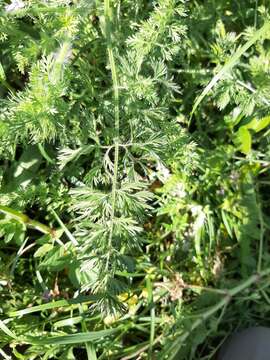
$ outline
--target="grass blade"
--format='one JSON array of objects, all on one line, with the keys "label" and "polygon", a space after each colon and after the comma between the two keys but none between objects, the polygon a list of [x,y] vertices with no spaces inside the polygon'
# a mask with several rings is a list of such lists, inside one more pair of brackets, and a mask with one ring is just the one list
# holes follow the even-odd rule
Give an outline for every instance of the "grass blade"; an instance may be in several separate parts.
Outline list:
[{"label": "grass blade", "polygon": [[2,330],[5,334],[14,339],[17,339],[17,336],[6,326],[2,320],[0,320],[0,330]]},{"label": "grass blade", "polygon": [[9,317],[14,317],[21,316],[36,312],[43,311],[56,308],[68,306],[76,304],[78,304],[78,305],[82,303],[96,301],[99,297],[95,295],[90,295],[92,296],[83,296],[73,299],[67,300],[63,300],[55,301],[48,303],[16,311],[13,311],[9,313]]},{"label": "grass blade", "polygon": [[113,334],[118,331],[120,330],[118,329],[107,329],[109,330],[104,330],[84,333],[70,334],[62,336],[44,337],[45,336],[36,337],[28,336],[23,339],[24,342],[33,345],[69,345],[83,343],[90,341],[92,342],[93,341],[100,340],[105,337]]},{"label": "grass blade", "polygon": [[0,350],[0,355],[4,358],[2,359],[11,360],[13,359],[8,355],[1,349]]},{"label": "grass blade", "polygon": [[155,308],[153,300],[153,288],[152,283],[150,278],[148,277],[146,281],[146,285],[148,294],[148,303],[150,307],[151,305],[150,316],[150,321],[151,319],[150,326],[150,332],[149,347],[148,354],[149,358],[152,358],[152,354],[154,342],[155,334]]}]

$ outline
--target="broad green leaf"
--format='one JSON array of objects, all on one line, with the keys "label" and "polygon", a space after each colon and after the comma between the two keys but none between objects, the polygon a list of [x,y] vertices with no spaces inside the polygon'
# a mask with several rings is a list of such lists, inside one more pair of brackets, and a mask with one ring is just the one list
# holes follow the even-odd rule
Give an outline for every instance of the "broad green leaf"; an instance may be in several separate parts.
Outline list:
[{"label": "broad green leaf", "polygon": [[230,219],[228,218],[227,217],[226,211],[222,210],[221,209],[221,214],[223,222],[224,225],[230,237],[233,238],[233,232],[232,228],[230,224]]},{"label": "broad green leaf", "polygon": [[[25,232],[26,228],[24,224],[17,221],[13,219],[7,218],[0,221],[0,236],[2,236],[5,238],[3,239],[5,243],[8,243],[12,241],[16,243],[17,245],[21,245],[23,243],[25,236]],[[2,212],[1,209],[1,205],[0,208],[0,213]]]},{"label": "broad green leaf", "polygon": [[95,347],[93,343],[91,342],[86,342],[85,345],[87,352],[88,360],[97,360],[97,357]]},{"label": "broad green leaf", "polygon": [[268,126],[269,126],[270,122],[270,116],[266,116],[266,117],[259,119],[255,118],[249,123],[246,126],[247,129],[250,129],[256,132],[256,133],[264,129]]},{"label": "broad green leaf", "polygon": [[69,326],[73,326],[81,322],[83,318],[82,316],[76,316],[78,317],[74,317],[58,321],[54,323],[54,328],[57,329],[61,327]]},{"label": "broad green leaf", "polygon": [[19,159],[18,162],[13,165],[7,172],[4,177],[4,185],[2,191],[5,192],[9,192],[16,191],[20,188],[24,189],[36,178],[36,174],[42,161],[42,157],[37,147],[38,146],[28,146]]},{"label": "broad green leaf", "polygon": [[252,139],[251,135],[248,129],[244,126],[240,127],[236,134],[236,144],[237,144],[240,151],[246,155],[251,151]]}]

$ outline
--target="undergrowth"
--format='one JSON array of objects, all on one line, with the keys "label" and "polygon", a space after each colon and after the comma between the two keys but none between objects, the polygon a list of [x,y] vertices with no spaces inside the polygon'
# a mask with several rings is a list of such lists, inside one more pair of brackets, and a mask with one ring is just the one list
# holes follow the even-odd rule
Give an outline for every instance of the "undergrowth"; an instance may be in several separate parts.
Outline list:
[{"label": "undergrowth", "polygon": [[0,102],[0,180],[0,356],[5,359],[172,359],[214,359],[220,347],[231,332],[250,325],[268,325],[270,265],[268,252],[270,161],[269,129],[270,79],[270,29],[269,6],[265,0],[215,1],[176,0],[138,1],[124,0],[13,0],[0,2]]}]

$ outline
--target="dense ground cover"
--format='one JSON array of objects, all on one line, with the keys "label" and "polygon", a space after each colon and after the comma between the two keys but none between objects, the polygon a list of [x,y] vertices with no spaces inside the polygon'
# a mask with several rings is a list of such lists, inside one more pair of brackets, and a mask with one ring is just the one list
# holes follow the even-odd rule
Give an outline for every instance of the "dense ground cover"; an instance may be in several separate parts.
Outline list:
[{"label": "dense ground cover", "polygon": [[159,0],[155,1],[137,0],[15,0],[0,2],[0,158],[0,357],[4,359],[214,359],[220,346],[232,331],[256,324],[269,325],[270,281],[269,233],[270,135],[270,31],[269,4],[267,0]]}]

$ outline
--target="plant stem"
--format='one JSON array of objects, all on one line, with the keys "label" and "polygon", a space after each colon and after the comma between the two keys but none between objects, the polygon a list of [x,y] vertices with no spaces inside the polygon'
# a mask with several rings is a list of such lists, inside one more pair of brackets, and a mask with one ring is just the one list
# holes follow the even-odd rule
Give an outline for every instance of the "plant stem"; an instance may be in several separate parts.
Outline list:
[{"label": "plant stem", "polygon": [[112,204],[110,224],[110,228],[108,248],[107,264],[106,268],[108,268],[108,263],[112,247],[112,242],[114,222],[116,198],[118,175],[119,151],[119,143],[120,121],[119,98],[119,89],[118,78],[115,60],[113,49],[112,32],[112,22],[113,22],[111,5],[110,4],[110,0],[104,0],[104,6],[105,28],[105,32],[107,43],[107,48],[112,79],[113,84],[114,102],[114,116],[115,136],[114,143],[115,147],[114,160],[114,170],[112,186]]},{"label": "plant stem", "polygon": [[197,320],[192,324],[189,330],[185,332],[181,335],[177,337],[170,347],[167,352],[169,355],[168,360],[174,360],[182,345],[192,332],[199,326],[214,314],[228,305],[232,298],[255,283],[259,281],[266,276],[270,275],[270,268],[255,274],[251,276],[246,280],[235,287],[227,291],[227,295],[222,298],[222,300],[212,307],[204,312],[203,315],[198,316]]},{"label": "plant stem", "polygon": [[264,227],[264,222],[263,217],[262,208],[259,196],[259,192],[257,188],[257,196],[258,210],[260,225],[260,237],[259,248],[259,252],[257,266],[257,271],[260,272],[262,268],[263,249],[264,235],[265,230]]},{"label": "plant stem", "polygon": [[53,209],[51,211],[54,216],[65,233],[66,235],[72,243],[74,246],[78,246],[79,243],[78,242],[68,229],[66,226],[59,217]]},{"label": "plant stem", "polygon": [[148,303],[151,307],[150,314],[151,317],[150,332],[149,346],[148,353],[148,359],[152,359],[152,353],[155,335],[155,305],[153,301],[153,285],[151,280],[148,276],[146,280],[146,285],[148,293]]},{"label": "plant stem", "polygon": [[8,207],[1,205],[0,206],[0,212],[24,224],[29,227],[41,232],[44,234],[48,234],[54,237],[56,236],[55,231],[55,230],[43,224],[38,221],[30,219],[27,215]]}]

